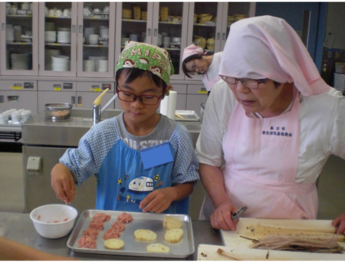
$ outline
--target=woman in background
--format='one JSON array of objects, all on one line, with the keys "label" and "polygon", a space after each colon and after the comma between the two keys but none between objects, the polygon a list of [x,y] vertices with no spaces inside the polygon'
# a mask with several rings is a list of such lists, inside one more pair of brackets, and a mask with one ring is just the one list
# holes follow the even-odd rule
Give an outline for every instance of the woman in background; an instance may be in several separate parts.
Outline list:
[{"label": "woman in background", "polygon": [[210,92],[214,85],[216,83],[222,78],[218,75],[220,60],[223,52],[219,52],[212,55],[206,55],[201,47],[192,44],[184,49],[182,61],[182,69],[184,73],[187,77],[191,78],[190,74],[195,73],[203,74],[202,80],[208,92]]}]

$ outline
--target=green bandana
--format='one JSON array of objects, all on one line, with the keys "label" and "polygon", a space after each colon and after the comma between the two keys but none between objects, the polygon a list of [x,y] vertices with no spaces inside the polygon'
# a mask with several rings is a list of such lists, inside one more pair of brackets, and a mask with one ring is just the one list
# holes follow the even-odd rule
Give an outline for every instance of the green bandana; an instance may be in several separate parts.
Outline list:
[{"label": "green bandana", "polygon": [[158,47],[154,45],[132,41],[128,41],[125,47],[119,56],[119,60],[116,66],[115,72],[122,68],[138,68],[144,70],[149,71],[158,76],[168,85],[169,84],[170,76],[174,73],[174,69],[169,53],[164,49]]}]

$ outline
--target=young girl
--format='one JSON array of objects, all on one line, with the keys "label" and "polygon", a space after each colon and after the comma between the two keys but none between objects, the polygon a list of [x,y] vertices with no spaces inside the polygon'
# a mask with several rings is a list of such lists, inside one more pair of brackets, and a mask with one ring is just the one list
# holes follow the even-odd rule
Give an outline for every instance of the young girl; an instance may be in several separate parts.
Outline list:
[{"label": "young girl", "polygon": [[[79,185],[90,176],[94,174],[97,178],[97,192],[96,209],[152,212],[179,213],[188,214],[188,196],[193,192],[193,183],[199,179],[198,170],[198,163],[189,133],[183,125],[157,113],[160,102],[172,86],[168,84],[173,70],[171,60],[167,51],[156,46],[130,41],[120,55],[116,68],[116,90],[123,112],[117,117],[105,120],[94,126],[81,138],[77,149],[68,149],[51,172],[51,184],[58,198],[69,203],[74,199],[75,184]],[[150,168],[144,167],[146,164],[142,156],[144,151],[160,149],[164,146],[170,152],[173,160],[167,163],[157,164]],[[154,162],[162,157],[156,154],[151,158]]]}]

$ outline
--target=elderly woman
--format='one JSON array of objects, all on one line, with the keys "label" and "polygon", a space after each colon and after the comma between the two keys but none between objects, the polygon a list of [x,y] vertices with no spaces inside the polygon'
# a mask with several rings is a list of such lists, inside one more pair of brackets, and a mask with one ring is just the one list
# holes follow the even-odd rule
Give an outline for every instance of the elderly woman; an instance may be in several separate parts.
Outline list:
[{"label": "elderly woman", "polygon": [[[197,144],[197,153],[200,163],[200,173],[203,184],[216,210],[209,212],[212,227],[226,230],[237,229],[230,216],[240,207],[247,206],[246,217],[264,218],[315,219],[318,211],[318,199],[316,181],[324,165],[331,153],[345,159],[345,100],[338,91],[328,86],[321,78],[307,50],[294,30],[282,19],[269,16],[260,16],[241,20],[233,24],[223,52],[219,74],[223,80],[217,83],[213,89],[207,102],[202,129]],[[332,222],[338,227],[337,233],[345,233],[345,213]]]}]

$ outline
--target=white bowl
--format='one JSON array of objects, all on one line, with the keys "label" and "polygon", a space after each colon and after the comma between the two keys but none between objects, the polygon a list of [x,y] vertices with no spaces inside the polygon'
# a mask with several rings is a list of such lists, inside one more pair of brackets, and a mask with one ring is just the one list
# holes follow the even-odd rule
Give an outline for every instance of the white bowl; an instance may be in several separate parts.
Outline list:
[{"label": "white bowl", "polygon": [[74,225],[78,213],[76,209],[70,206],[62,204],[49,204],[51,205],[46,205],[35,208],[30,214],[30,217],[38,234],[46,238],[54,239],[63,237],[67,235],[72,229]]}]

